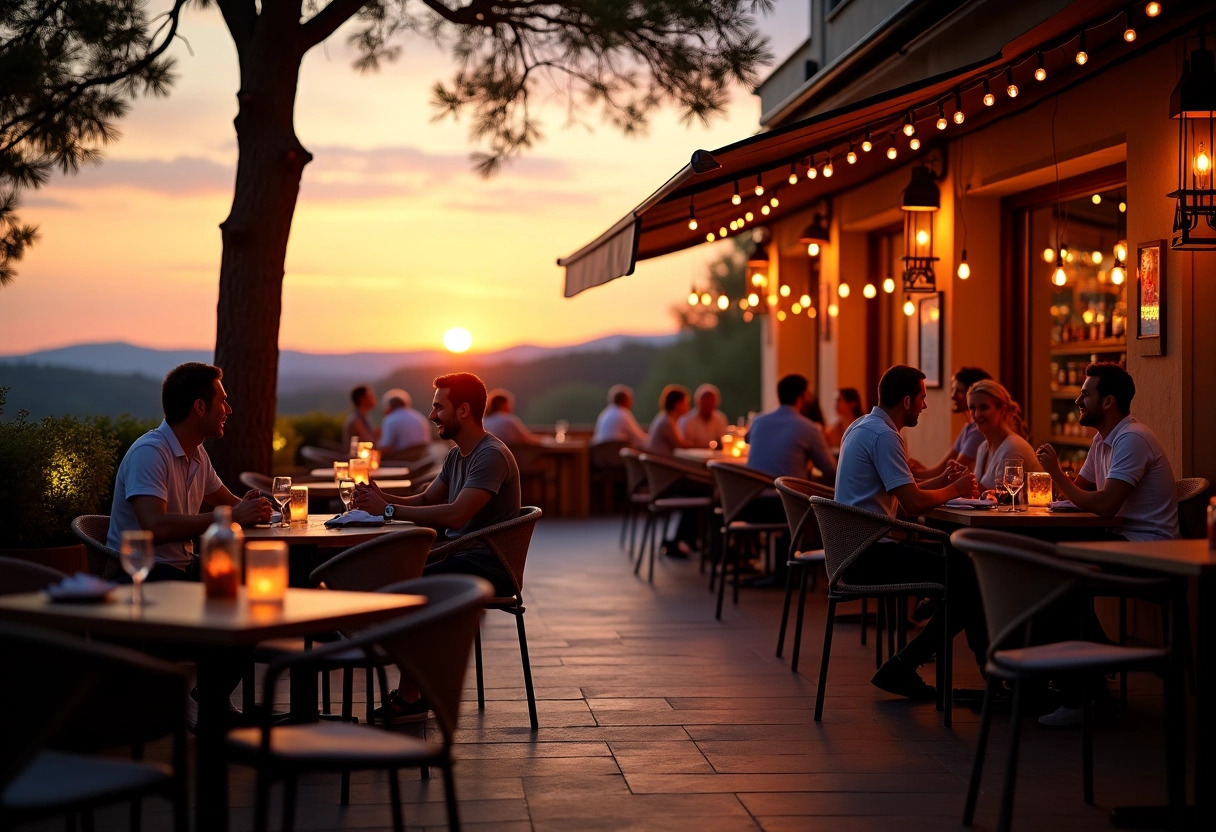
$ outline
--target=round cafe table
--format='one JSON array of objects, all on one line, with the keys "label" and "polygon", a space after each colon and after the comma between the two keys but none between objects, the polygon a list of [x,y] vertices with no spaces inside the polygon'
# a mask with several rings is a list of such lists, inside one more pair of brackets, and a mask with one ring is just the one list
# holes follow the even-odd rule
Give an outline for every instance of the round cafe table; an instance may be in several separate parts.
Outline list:
[{"label": "round cafe table", "polygon": [[[306,486],[309,490],[310,499],[315,496],[328,497],[338,497],[338,486],[334,479],[326,481],[298,483],[298,485]],[[372,480],[380,487],[389,491],[409,489],[412,485],[412,481],[408,479],[383,479],[373,475]]]},{"label": "round cafe table", "polygon": [[[382,466],[371,473],[374,479],[387,478],[385,479],[409,477],[410,469],[404,466]],[[327,479],[333,482],[334,474],[332,467],[328,468],[319,468],[313,469],[309,472],[310,476],[320,479]],[[313,485],[313,483],[296,483],[306,485]]]},{"label": "round cafe table", "polygon": [[415,524],[402,521],[388,521],[380,526],[353,526],[338,528],[328,528],[323,524],[333,516],[327,513],[319,514],[310,513],[307,522],[295,523],[285,529],[276,525],[262,525],[244,528],[245,541],[260,540],[283,540],[291,547],[304,546],[327,547],[348,547],[374,538],[378,536],[410,528]]}]

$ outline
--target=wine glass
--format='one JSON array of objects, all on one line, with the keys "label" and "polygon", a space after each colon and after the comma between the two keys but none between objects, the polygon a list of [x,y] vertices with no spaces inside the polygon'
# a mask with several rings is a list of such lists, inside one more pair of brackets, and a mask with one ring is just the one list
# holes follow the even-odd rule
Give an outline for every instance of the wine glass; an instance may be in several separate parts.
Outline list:
[{"label": "wine glass", "polygon": [[339,484],[339,496],[343,504],[345,513],[351,511],[351,502],[353,498],[355,487],[355,483],[349,479],[342,479]]},{"label": "wine glass", "polygon": [[137,606],[142,604],[142,583],[149,573],[154,563],[153,541],[152,531],[141,530],[123,530],[121,540],[120,558],[123,568],[132,578],[133,588],[131,603]]},{"label": "wine glass", "polygon": [[1011,496],[1011,505],[1008,512],[1017,512],[1017,494],[1024,484],[1024,464],[1022,460],[1005,460],[1002,483]]},{"label": "wine glass", "polygon": [[280,509],[280,527],[290,527],[288,507],[291,499],[291,489],[292,481],[290,477],[275,477],[273,480],[272,489],[273,499]]},{"label": "wine glass", "polygon": [[555,441],[558,443],[564,443],[570,426],[569,421],[564,419],[556,420],[555,427]]}]

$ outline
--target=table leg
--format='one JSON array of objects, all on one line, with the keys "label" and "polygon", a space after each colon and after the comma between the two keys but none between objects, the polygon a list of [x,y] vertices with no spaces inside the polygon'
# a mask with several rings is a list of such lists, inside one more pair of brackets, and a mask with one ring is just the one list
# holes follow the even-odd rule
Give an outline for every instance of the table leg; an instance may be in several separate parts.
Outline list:
[{"label": "table leg", "polygon": [[229,705],[229,692],[225,689],[229,678],[224,653],[209,652],[199,656],[197,661],[198,675],[197,695],[198,701],[198,720],[196,732],[196,830],[211,832],[225,832],[228,828],[228,797],[227,764],[224,752],[224,741]]},{"label": "table leg", "polygon": [[1216,577],[1203,576],[1198,579],[1198,637],[1197,641],[1198,655],[1196,666],[1198,695],[1196,744],[1195,805],[1196,829],[1216,829],[1216,802],[1209,790],[1216,781],[1216,716],[1212,710],[1216,705],[1216,637]]}]

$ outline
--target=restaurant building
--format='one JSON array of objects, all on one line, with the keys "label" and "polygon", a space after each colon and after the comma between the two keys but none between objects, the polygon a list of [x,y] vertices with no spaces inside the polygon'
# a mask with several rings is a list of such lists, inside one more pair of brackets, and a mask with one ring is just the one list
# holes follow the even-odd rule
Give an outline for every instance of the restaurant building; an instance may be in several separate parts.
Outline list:
[{"label": "restaurant building", "polygon": [[[930,0],[810,0],[811,36],[759,86],[762,131],[721,149],[695,152],[689,164],[590,245],[564,259],[567,296],[632,272],[636,261],[731,237],[761,241],[748,266],[750,296],[720,302],[743,307],[764,330],[762,390],[771,399],[777,377],[794,371],[808,375],[824,403],[841,387],[857,387],[871,406],[881,372],[892,363],[914,363],[928,374],[929,410],[907,437],[910,455],[933,461],[944,453],[965,417],[951,414],[950,375],[959,365],[983,366],[1007,386],[1024,408],[1032,444],[1050,441],[1079,468],[1092,431],[1077,424],[1074,404],[1087,362],[1123,361],[1138,383],[1133,412],[1159,435],[1177,475],[1216,478],[1216,386],[1209,362],[1216,353],[1216,216],[1210,169],[1216,8],[1202,2],[934,2]],[[1180,211],[1177,189],[1200,209]]]}]

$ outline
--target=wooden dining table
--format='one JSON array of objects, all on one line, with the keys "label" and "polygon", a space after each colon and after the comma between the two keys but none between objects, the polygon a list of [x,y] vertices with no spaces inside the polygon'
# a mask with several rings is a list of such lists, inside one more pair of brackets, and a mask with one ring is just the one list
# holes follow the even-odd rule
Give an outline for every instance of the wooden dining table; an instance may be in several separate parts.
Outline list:
[{"label": "wooden dining table", "polygon": [[[130,604],[131,586],[117,587],[105,603],[57,603],[41,592],[0,596],[0,619],[48,628],[159,645],[185,651],[197,661],[199,702],[196,750],[196,830],[223,832],[228,826],[227,766],[223,749],[228,700],[224,685],[228,668],[257,643],[274,638],[298,637],[326,631],[364,626],[394,617],[426,603],[420,595],[288,589],[283,603],[253,603],[245,600],[243,588],[236,600],[207,600],[201,583],[167,581],[145,584],[143,590],[145,602],[138,606]],[[292,714],[315,719],[316,685],[311,673],[304,678],[292,677]]]},{"label": "wooden dining table", "polygon": [[290,546],[313,546],[325,548],[352,546],[383,535],[413,527],[413,523],[402,521],[386,521],[382,525],[368,526],[352,526],[329,528],[324,523],[336,515],[325,513],[310,513],[306,522],[293,523],[288,527],[281,527],[276,524],[247,527],[243,529],[246,540],[283,540]]},{"label": "wooden dining table", "polygon": [[[386,478],[384,479],[404,478],[409,476],[411,468],[404,466],[382,466],[371,472],[373,479]],[[318,468],[310,470],[309,475],[320,480],[334,480],[334,473],[332,468]],[[312,486],[317,483],[303,482],[295,483]]]},{"label": "wooden dining table", "polygon": [[1093,513],[1080,511],[1052,511],[1045,507],[1031,507],[1019,512],[1009,512],[1004,505],[993,509],[956,508],[941,506],[927,512],[924,516],[927,525],[951,528],[965,527],[991,529],[1056,540],[1080,536],[1092,538],[1103,530],[1119,529],[1122,525],[1122,518],[1117,516],[1104,517]]},{"label": "wooden dining table", "polygon": [[[1198,623],[1196,673],[1197,699],[1197,729],[1194,743],[1195,761],[1195,812],[1192,825],[1193,829],[1216,830],[1216,663],[1216,551],[1210,550],[1206,539],[1175,539],[1151,541],[1076,541],[1059,543],[1056,550],[1061,556],[1104,566],[1130,568],[1158,574],[1196,580],[1198,587],[1197,619]],[[1112,820],[1117,824],[1135,825],[1152,813],[1142,806],[1112,810]]]}]

